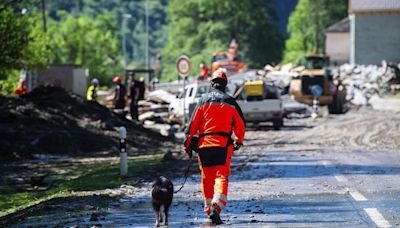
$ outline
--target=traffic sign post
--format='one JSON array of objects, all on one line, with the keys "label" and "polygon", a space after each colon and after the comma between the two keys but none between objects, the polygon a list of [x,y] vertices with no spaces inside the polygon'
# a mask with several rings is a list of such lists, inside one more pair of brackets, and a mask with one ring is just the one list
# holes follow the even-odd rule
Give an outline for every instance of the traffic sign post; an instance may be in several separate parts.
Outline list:
[{"label": "traffic sign post", "polygon": [[190,58],[185,55],[181,55],[177,60],[177,71],[180,76],[184,78],[188,76],[190,74],[191,66]]},{"label": "traffic sign post", "polygon": [[185,127],[186,125],[186,101],[185,96],[186,98],[185,87],[186,77],[189,76],[191,68],[191,63],[189,57],[185,55],[180,55],[182,56],[178,57],[176,67],[177,65],[177,71],[179,75],[183,78],[183,89],[184,93],[183,102],[183,123]]}]

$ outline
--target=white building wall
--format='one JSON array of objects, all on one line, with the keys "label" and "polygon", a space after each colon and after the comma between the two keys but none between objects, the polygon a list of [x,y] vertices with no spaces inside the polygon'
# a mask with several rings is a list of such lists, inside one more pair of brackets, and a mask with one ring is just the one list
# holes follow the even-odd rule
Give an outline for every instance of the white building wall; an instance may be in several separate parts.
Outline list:
[{"label": "white building wall", "polygon": [[346,32],[348,33],[326,33],[326,54],[330,57],[331,63],[339,63],[337,64],[349,63],[350,59],[350,33]]},{"label": "white building wall", "polygon": [[351,58],[351,63],[360,64],[380,64],[382,60],[386,60],[390,62],[400,62],[400,13],[382,13],[380,14],[355,14],[351,16],[351,24],[350,22],[351,32],[352,49]]}]

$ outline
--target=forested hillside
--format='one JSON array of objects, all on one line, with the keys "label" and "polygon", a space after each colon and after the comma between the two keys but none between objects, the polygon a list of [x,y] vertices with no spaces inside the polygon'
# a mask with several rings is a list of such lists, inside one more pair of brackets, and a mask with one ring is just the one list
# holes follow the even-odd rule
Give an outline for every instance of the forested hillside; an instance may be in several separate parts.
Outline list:
[{"label": "forested hillside", "polygon": [[310,54],[314,51],[321,54],[325,52],[324,47],[325,39],[324,30],[331,25],[339,21],[347,16],[348,0],[300,0],[296,7],[294,12],[290,15],[288,26],[289,39],[286,41],[283,61],[296,63],[300,61],[304,55]]},{"label": "forested hillside", "polygon": [[[317,48],[322,54],[324,38],[322,30],[347,15],[347,0],[334,1],[330,0],[322,1],[300,0],[295,11],[291,14],[287,31],[284,28],[288,15],[297,1],[259,0],[246,1],[238,0],[113,0],[83,0],[71,1],[55,0],[49,1],[30,0],[16,1],[9,0],[0,3],[1,38],[0,75],[1,80],[16,74],[22,68],[33,70],[55,63],[74,63],[89,69],[91,76],[99,78],[102,84],[110,83],[110,78],[124,71],[122,35],[126,38],[126,66],[130,68],[146,68],[146,56],[151,64],[155,56],[161,52],[161,81],[176,79],[175,61],[180,54],[187,54],[192,60],[192,75],[198,74],[200,61],[210,65],[212,52],[227,50],[230,41],[234,38],[238,41],[240,53],[249,67],[261,67],[268,63],[279,63],[283,57],[285,62],[296,62],[305,54],[310,53],[313,48]],[[45,3],[46,24],[43,21],[42,12],[43,6],[41,2]],[[289,36],[286,42],[284,49],[284,39]],[[148,21],[148,30],[146,30],[146,21]],[[147,53],[147,41],[149,49]]]}]

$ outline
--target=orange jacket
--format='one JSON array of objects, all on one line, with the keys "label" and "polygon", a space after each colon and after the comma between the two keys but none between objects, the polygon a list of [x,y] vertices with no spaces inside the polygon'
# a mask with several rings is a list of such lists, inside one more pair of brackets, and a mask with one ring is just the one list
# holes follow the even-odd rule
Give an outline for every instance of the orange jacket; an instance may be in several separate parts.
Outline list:
[{"label": "orange jacket", "polygon": [[192,116],[190,126],[186,129],[187,139],[184,146],[188,149],[192,138],[196,133],[199,133],[199,141],[198,148],[226,147],[228,144],[228,140],[233,132],[235,136],[235,139],[238,143],[243,144],[245,129],[245,121],[241,110],[234,98],[233,98],[219,90],[212,88],[210,93],[203,95]]},{"label": "orange jacket", "polygon": [[28,91],[26,87],[18,87],[14,90],[14,94],[18,96],[25,94],[27,94]]}]

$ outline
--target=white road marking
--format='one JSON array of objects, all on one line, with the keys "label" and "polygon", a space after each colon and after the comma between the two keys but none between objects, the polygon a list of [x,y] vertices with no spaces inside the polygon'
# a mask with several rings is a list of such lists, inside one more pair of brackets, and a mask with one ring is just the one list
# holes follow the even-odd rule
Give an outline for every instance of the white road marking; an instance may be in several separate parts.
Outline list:
[{"label": "white road marking", "polygon": [[325,160],[321,162],[323,163],[322,164],[326,167],[332,165],[332,162]]},{"label": "white road marking", "polygon": [[347,182],[347,178],[345,176],[341,175],[336,175],[334,176],[337,181],[340,182]]},{"label": "white road marking", "polygon": [[355,201],[366,201],[369,200],[358,191],[354,189],[348,189],[349,193]]},{"label": "white road marking", "polygon": [[[337,181],[342,182],[346,182],[348,181],[346,177],[340,174],[338,175],[334,175],[334,177]],[[332,162],[328,160],[324,160],[323,162],[322,160],[322,164],[326,167],[332,166],[333,164]]]},{"label": "white road marking", "polygon": [[376,208],[364,208],[364,210],[375,224],[379,227],[382,228],[393,227],[390,224],[382,215]]}]

